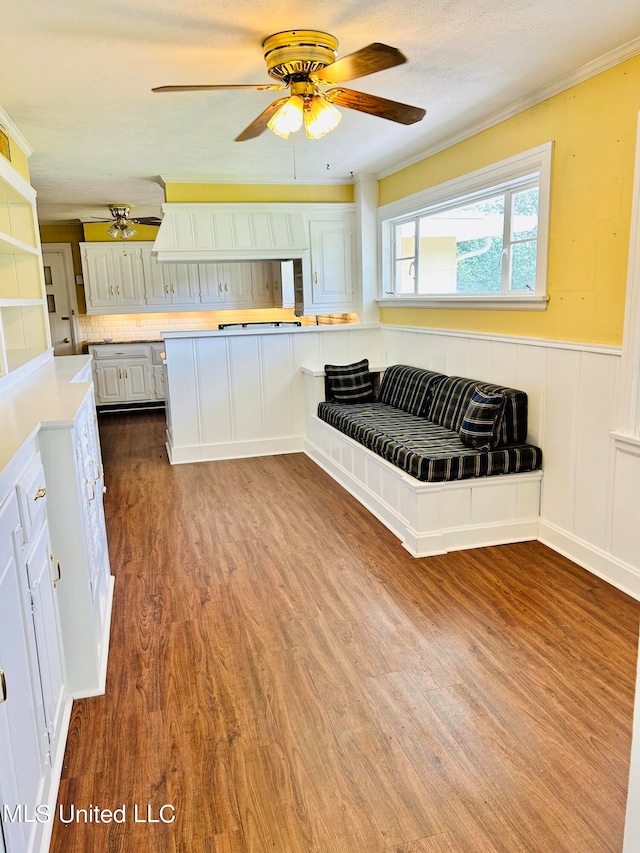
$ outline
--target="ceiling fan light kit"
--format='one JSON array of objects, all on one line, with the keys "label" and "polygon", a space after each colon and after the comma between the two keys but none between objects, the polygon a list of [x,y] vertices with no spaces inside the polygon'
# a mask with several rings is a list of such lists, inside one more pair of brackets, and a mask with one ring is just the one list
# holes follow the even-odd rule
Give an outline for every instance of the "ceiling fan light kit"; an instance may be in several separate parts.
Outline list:
[{"label": "ceiling fan light kit", "polygon": [[292,30],[273,34],[263,41],[263,51],[268,73],[280,85],[248,85],[240,84],[165,86],[153,88],[154,92],[237,89],[269,90],[291,91],[289,97],[273,101],[235,140],[244,141],[257,137],[267,128],[284,139],[304,127],[308,138],[317,139],[336,128],[341,120],[341,113],[333,104],[403,124],[411,124],[421,120],[426,113],[424,109],[343,88],[323,88],[361,77],[405,63],[407,58],[396,48],[380,43],[374,43],[337,60],[338,40],[330,34],[314,30]]}]

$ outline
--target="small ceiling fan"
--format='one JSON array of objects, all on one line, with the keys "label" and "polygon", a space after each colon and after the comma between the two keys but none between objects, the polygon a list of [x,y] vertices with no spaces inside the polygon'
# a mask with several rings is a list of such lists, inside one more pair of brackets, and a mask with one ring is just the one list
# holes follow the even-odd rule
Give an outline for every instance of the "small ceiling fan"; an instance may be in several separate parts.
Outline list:
[{"label": "small ceiling fan", "polygon": [[111,214],[111,219],[100,219],[96,217],[91,217],[99,222],[112,222],[111,227],[107,231],[108,236],[114,239],[129,239],[137,233],[132,227],[133,224],[160,226],[162,220],[157,217],[144,217],[130,218],[131,205],[127,204],[114,204],[108,206]]},{"label": "small ceiling fan", "polygon": [[335,128],[341,120],[341,114],[334,105],[352,109],[406,125],[420,121],[426,113],[424,109],[345,88],[336,85],[405,63],[407,59],[398,49],[382,43],[374,43],[337,60],[338,39],[328,33],[312,30],[292,30],[274,34],[264,39],[263,48],[268,73],[278,84],[179,85],[155,87],[152,92],[198,91],[238,89],[289,91],[289,95],[273,101],[234,141],[245,141],[256,137],[268,128],[284,138],[304,127],[307,136],[312,139],[319,138]]}]

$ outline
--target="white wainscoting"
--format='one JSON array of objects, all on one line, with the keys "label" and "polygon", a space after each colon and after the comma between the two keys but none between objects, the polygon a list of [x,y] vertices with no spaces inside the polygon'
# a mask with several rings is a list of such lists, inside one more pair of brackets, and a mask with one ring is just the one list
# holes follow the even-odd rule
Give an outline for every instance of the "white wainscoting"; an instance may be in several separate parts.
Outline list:
[{"label": "white wainscoting", "polygon": [[367,356],[372,361],[379,361],[380,332],[378,327],[354,326],[312,327],[193,333],[169,333],[164,335],[170,412],[167,447],[171,463],[181,463],[302,451],[304,440],[304,387],[300,366],[348,363]]},{"label": "white wainscoting", "polygon": [[539,540],[635,597],[640,599],[640,475],[640,447],[613,437],[621,350],[614,347],[393,326],[382,327],[382,360],[386,363],[405,363],[453,374],[499,383],[525,390],[529,398],[529,440],[543,449],[543,477]]}]

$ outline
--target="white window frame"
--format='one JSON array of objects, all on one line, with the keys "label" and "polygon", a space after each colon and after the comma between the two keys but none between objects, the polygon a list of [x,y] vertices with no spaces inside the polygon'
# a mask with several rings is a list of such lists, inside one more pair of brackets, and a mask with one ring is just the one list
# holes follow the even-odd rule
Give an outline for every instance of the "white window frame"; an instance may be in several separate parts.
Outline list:
[{"label": "white window frame", "polygon": [[[547,268],[551,171],[553,143],[548,142],[512,157],[380,207],[378,211],[380,246],[380,267],[382,275],[382,292],[376,302],[382,306],[504,309],[509,310],[545,310],[549,299],[547,291]],[[536,283],[534,294],[514,293],[505,286],[506,272],[503,265],[503,288],[501,294],[396,294],[393,290],[393,230],[396,223],[417,219],[429,213],[457,206],[511,189],[534,176],[537,181],[539,176],[539,200]],[[509,217],[505,208],[505,229]]]}]

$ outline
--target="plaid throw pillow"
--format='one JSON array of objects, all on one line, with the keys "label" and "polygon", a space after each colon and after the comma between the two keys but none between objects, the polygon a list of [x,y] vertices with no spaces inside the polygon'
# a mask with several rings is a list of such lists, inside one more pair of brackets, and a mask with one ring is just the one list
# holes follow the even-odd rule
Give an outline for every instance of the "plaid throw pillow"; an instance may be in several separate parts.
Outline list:
[{"label": "plaid throw pillow", "polygon": [[332,365],[326,364],[324,368],[328,387],[328,399],[336,402],[355,403],[361,403],[375,401],[375,396],[369,372],[369,363],[367,358],[358,362],[347,365]]},{"label": "plaid throw pillow", "polygon": [[504,408],[505,398],[502,393],[490,394],[478,388],[473,392],[459,430],[460,438],[465,445],[481,450],[488,450],[495,446],[498,439]]}]

